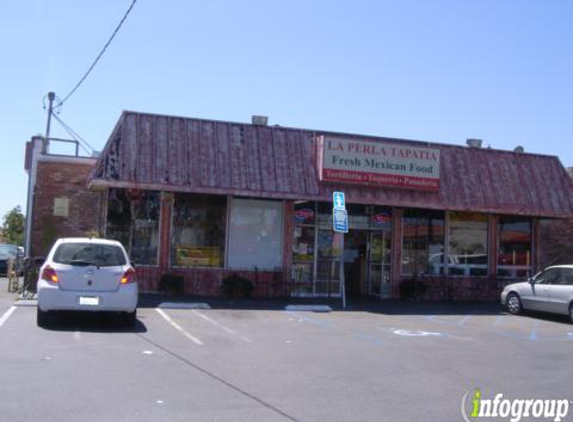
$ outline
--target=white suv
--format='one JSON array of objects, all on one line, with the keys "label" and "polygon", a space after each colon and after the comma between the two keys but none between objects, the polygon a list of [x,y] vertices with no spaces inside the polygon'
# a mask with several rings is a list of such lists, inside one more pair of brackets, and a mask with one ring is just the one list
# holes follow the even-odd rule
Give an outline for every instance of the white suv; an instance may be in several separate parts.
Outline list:
[{"label": "white suv", "polygon": [[61,310],[84,311],[106,311],[121,312],[126,326],[133,326],[136,321],[136,311],[138,296],[138,288],[133,267],[123,246],[118,241],[90,238],[61,238],[56,241],[40,270],[37,288],[38,295],[37,322],[38,326],[45,326],[49,321],[51,312]]}]

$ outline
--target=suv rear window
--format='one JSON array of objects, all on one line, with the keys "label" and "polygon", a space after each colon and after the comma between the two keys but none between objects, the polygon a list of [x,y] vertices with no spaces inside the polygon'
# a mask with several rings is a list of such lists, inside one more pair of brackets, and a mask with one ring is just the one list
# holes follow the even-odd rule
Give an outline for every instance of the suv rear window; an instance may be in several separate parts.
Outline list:
[{"label": "suv rear window", "polygon": [[57,249],[52,260],[58,263],[81,266],[94,265],[100,267],[121,266],[126,264],[125,255],[120,247],[113,245],[86,243],[62,243]]}]

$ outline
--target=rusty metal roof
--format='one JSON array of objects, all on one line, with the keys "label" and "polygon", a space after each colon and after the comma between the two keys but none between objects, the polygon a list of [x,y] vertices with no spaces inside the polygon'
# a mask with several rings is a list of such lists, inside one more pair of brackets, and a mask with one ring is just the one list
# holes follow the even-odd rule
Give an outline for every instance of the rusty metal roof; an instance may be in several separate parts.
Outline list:
[{"label": "rusty metal roof", "polygon": [[[119,187],[187,192],[197,192],[273,198],[322,200],[330,201],[333,190],[345,191],[348,203],[363,203],[393,206],[553,217],[573,217],[573,182],[557,157],[551,156],[397,139],[272,126],[267,126],[130,112],[124,112],[119,120],[94,168],[90,181],[90,187]],[[434,192],[344,184],[321,183],[318,178],[316,140],[321,135],[335,135],[353,139],[436,148],[440,150],[440,189]]]}]

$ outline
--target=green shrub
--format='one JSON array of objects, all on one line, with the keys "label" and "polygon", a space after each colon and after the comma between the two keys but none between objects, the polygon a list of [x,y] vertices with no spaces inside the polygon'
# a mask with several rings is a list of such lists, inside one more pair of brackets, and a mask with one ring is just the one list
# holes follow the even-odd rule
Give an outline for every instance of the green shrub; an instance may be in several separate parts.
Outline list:
[{"label": "green shrub", "polygon": [[182,275],[174,274],[163,274],[159,281],[159,291],[172,295],[177,296],[183,295],[184,291],[184,278]]},{"label": "green shrub", "polygon": [[254,289],[253,283],[247,279],[235,273],[223,277],[221,288],[224,295],[231,298],[246,298],[250,297]]}]

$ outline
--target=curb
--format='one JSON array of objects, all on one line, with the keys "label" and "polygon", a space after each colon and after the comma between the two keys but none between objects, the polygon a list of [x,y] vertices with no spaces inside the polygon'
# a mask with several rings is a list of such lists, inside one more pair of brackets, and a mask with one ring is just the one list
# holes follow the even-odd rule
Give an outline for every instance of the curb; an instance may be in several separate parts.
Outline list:
[{"label": "curb", "polygon": [[211,309],[210,305],[206,303],[196,303],[190,302],[192,303],[182,302],[162,302],[156,307],[162,309],[200,309],[202,310]]},{"label": "curb", "polygon": [[285,308],[286,311],[297,312],[323,312],[325,313],[332,312],[332,308],[330,306],[326,305],[314,305],[311,304],[307,305],[287,305]]},{"label": "curb", "polygon": [[37,305],[37,300],[16,300],[18,301],[14,302],[14,306],[19,307],[36,307]]}]

